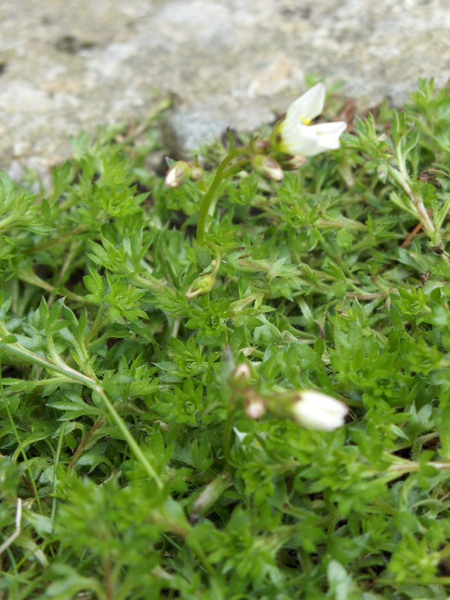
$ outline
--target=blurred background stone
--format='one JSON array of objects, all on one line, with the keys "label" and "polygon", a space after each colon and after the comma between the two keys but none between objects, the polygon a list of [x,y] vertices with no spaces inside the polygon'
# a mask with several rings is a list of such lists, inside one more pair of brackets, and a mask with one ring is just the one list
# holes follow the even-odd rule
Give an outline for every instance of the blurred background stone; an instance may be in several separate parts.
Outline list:
[{"label": "blurred background stone", "polygon": [[144,118],[154,108],[159,93],[177,98],[167,121],[177,145],[187,151],[220,136],[227,126],[246,131],[271,121],[306,89],[305,75],[314,75],[330,83],[344,81],[344,94],[357,99],[361,109],[387,99],[400,105],[417,86],[418,78],[435,78],[439,87],[446,84],[450,75],[450,0],[126,0],[2,0],[0,7],[0,165],[17,178],[29,167],[43,173],[53,164],[62,162],[71,152],[69,139],[83,130],[94,132],[98,124],[110,124]]}]

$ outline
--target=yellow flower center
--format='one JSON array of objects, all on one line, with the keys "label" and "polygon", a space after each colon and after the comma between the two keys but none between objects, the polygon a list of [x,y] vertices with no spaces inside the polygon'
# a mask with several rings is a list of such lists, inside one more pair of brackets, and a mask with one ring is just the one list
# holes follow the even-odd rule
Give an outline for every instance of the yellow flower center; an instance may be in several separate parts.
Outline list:
[{"label": "yellow flower center", "polygon": [[309,125],[311,123],[311,119],[305,118],[306,117],[301,117],[300,120],[303,125]]}]

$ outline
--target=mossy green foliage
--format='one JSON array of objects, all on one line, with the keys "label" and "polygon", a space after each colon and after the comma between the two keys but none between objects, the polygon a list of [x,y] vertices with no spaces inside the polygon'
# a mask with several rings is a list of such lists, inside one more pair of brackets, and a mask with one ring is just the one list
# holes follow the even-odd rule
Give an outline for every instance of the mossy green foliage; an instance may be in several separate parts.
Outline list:
[{"label": "mossy green foliage", "polygon": [[[0,596],[17,600],[91,598],[102,600],[149,600],[153,598],[359,600],[424,598],[445,599],[450,593],[450,524],[448,483],[450,478],[450,267],[445,245],[448,240],[450,95],[424,82],[400,114],[384,108],[377,122],[371,117],[360,123],[356,135],[348,134],[340,151],[317,156],[298,172],[288,172],[280,185],[245,171],[226,184],[208,225],[207,245],[197,247],[194,234],[201,194],[192,183],[171,191],[145,167],[145,158],[156,143],[154,131],[142,143],[108,129],[95,143],[79,138],[74,159],[55,169],[53,191],[36,193],[0,175],[0,263],[3,306],[0,318],[1,397],[0,524],[4,540],[14,533],[18,497],[24,501],[20,535],[2,552]],[[294,421],[269,412],[258,421],[246,417],[242,383],[229,376],[235,365],[245,362],[250,366],[252,390],[262,398],[297,389],[317,389],[347,403],[352,410],[346,426],[331,433],[302,430]],[[412,233],[419,223],[412,200],[397,176],[404,168],[414,198],[421,197],[433,227]],[[213,274],[221,255],[215,286],[199,297],[185,298],[196,278]],[[226,153],[219,144],[206,153],[211,167]]]}]

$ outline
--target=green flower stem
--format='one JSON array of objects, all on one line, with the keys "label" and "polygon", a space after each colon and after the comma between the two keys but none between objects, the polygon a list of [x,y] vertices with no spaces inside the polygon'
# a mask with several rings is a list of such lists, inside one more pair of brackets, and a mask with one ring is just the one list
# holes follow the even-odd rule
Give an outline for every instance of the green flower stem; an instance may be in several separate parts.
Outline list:
[{"label": "green flower stem", "polygon": [[233,150],[223,159],[218,168],[210,186],[204,195],[200,206],[197,229],[197,241],[199,245],[205,245],[205,233],[207,216],[213,199],[219,187],[221,182],[239,170],[249,162],[249,159],[247,158],[232,166],[227,170],[228,165],[236,158],[246,153],[247,149],[239,149]]},{"label": "green flower stem", "polygon": [[[132,452],[140,463],[150,478],[154,480],[159,489],[163,489],[163,484],[152,466],[131,434],[123,420],[117,412],[112,403],[99,383],[91,378],[73,369],[67,365],[59,358],[57,366],[45,358],[27,349],[17,342],[13,343],[5,343],[0,341],[0,349],[10,356],[14,356],[30,364],[33,364],[44,368],[52,373],[57,373],[89,388],[97,393],[102,400],[109,413],[126,440]],[[4,325],[0,323],[0,334],[2,338],[10,335]]]},{"label": "green flower stem", "polygon": [[51,516],[51,520],[54,524],[56,514],[57,504],[57,499],[56,492],[58,480],[57,477],[57,470],[61,455],[63,439],[65,434],[66,422],[64,421],[61,425],[58,438],[58,442],[55,455],[54,462],[52,481],[53,494]]},{"label": "green flower stem", "polygon": [[4,392],[3,385],[0,378],[0,388],[3,401],[4,405],[19,448],[25,463],[38,507],[41,515],[44,514],[42,505],[36,483],[36,481],[29,463],[27,455],[21,439],[11,412],[9,404],[4,396]]},{"label": "green flower stem", "polygon": [[234,405],[233,408],[229,409],[228,413],[223,432],[223,444],[224,456],[227,463],[230,463],[231,459],[231,438],[233,429],[234,417]]}]

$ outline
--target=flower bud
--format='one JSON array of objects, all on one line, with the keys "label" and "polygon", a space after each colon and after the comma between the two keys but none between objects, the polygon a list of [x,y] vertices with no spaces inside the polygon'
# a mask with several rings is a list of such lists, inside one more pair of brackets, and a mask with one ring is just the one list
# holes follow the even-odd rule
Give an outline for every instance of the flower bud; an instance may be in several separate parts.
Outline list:
[{"label": "flower bud", "polygon": [[312,429],[320,431],[332,431],[340,427],[344,424],[348,409],[346,405],[339,401],[323,393],[312,390],[304,390],[295,394],[291,408],[291,415],[294,420],[303,427],[307,429]]},{"label": "flower bud", "polygon": [[234,381],[239,381],[246,382],[250,381],[252,377],[251,373],[250,368],[247,363],[241,363],[235,368],[231,374],[231,379]]},{"label": "flower bud", "polygon": [[252,419],[258,419],[265,415],[267,409],[266,404],[261,396],[253,389],[249,388],[244,394],[245,398],[245,411],[247,416]]},{"label": "flower bud", "polygon": [[231,386],[236,390],[244,391],[248,389],[249,383],[252,379],[252,375],[250,367],[247,363],[241,363],[235,367],[235,368],[230,374],[228,381]]},{"label": "flower bud", "polygon": [[200,166],[194,165],[191,169],[190,175],[190,179],[195,182],[199,182],[199,181],[203,180],[203,170]]},{"label": "flower bud", "polygon": [[283,170],[276,160],[270,156],[259,154],[252,156],[252,165],[255,170],[256,171],[264,176],[277,181],[281,181],[284,176]]},{"label": "flower bud", "polygon": [[202,296],[210,292],[214,288],[216,281],[215,274],[209,274],[197,277],[189,288],[185,295],[189,299],[194,299],[198,297]]},{"label": "flower bud", "polygon": [[280,161],[283,166],[284,170],[295,170],[307,164],[307,159],[303,156],[294,156],[285,161]]},{"label": "flower bud", "polygon": [[187,163],[183,161],[178,161],[170,168],[166,175],[165,181],[165,185],[171,188],[175,188],[179,187],[189,180],[191,173],[191,169]]},{"label": "flower bud", "polygon": [[197,498],[194,503],[190,517],[190,521],[193,522],[206,513],[215,503],[226,489],[232,485],[231,476],[226,472],[220,474],[211,482],[206,486]]},{"label": "flower bud", "polygon": [[270,140],[266,139],[257,138],[252,142],[251,147],[253,151],[257,154],[265,154],[267,151],[270,145]]}]

